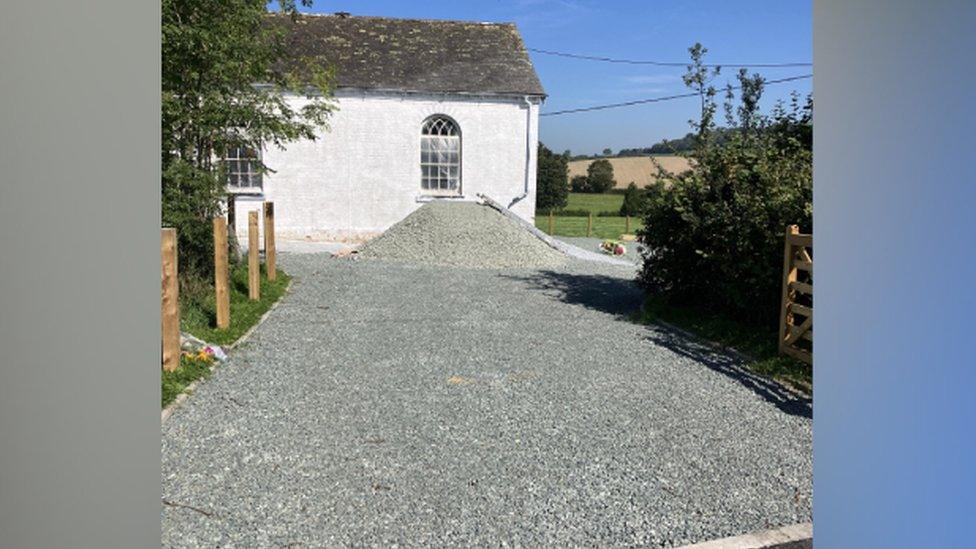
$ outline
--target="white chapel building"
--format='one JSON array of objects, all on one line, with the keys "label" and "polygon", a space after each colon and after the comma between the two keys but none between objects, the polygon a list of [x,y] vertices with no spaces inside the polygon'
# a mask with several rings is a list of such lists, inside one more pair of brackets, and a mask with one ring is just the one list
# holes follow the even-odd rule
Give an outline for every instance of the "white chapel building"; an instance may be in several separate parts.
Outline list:
[{"label": "white chapel building", "polygon": [[[290,56],[323,59],[336,68],[336,110],[316,140],[287,143],[285,151],[269,145],[258,153],[272,172],[262,175],[249,170],[247,162],[231,162],[229,189],[233,196],[235,229],[244,242],[248,211],[259,210],[263,201],[275,202],[275,228],[278,238],[322,240],[365,240],[383,231],[430,200],[476,200],[478,194],[488,195],[530,222],[534,221],[539,107],[546,96],[515,24],[365,17],[338,15],[302,15],[295,21],[283,16],[281,22],[288,27],[287,43]],[[298,106],[306,99],[297,95],[288,99]]]}]

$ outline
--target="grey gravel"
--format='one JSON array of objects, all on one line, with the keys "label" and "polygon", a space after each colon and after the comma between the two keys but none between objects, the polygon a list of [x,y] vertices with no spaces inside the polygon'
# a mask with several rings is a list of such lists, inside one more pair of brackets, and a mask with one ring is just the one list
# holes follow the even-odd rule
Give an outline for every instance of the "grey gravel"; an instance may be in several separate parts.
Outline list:
[{"label": "grey gravel", "polygon": [[476,268],[551,268],[564,264],[567,259],[564,254],[546,244],[492,208],[473,202],[436,201],[424,205],[359,249],[359,257]]},{"label": "grey gravel", "polygon": [[331,546],[635,545],[674,546],[811,520],[811,406],[746,373],[732,359],[661,329],[637,325],[626,320],[641,298],[632,281],[633,269],[571,260],[556,270],[505,270],[441,268],[403,262],[330,259],[323,255],[280,255],[279,264],[294,277],[291,294],[162,427],[162,543],[172,547]]}]

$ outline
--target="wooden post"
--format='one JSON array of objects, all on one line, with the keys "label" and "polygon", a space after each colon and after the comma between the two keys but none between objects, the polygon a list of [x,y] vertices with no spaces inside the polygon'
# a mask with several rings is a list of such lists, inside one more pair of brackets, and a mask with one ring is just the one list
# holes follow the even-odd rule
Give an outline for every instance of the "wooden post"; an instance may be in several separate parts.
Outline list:
[{"label": "wooden post", "polygon": [[792,299],[792,293],[790,289],[790,283],[797,281],[797,270],[793,264],[793,247],[789,236],[799,234],[799,229],[797,225],[791,225],[786,228],[786,233],[784,236],[784,262],[782,295],[780,325],[780,334],[778,346],[780,353],[783,353],[786,346],[786,338],[789,333],[789,326],[793,320],[789,304]]},{"label": "wooden post", "polygon": [[164,227],[161,231],[161,271],[162,279],[161,310],[162,332],[162,368],[166,371],[175,371],[180,363],[180,338],[177,239],[176,229]]},{"label": "wooden post", "polygon": [[258,211],[249,211],[248,238],[249,242],[248,251],[248,278],[249,300],[260,300],[260,275],[259,252]]},{"label": "wooden post", "polygon": [[216,309],[216,315],[217,329],[228,329],[230,320],[228,266],[228,229],[226,220],[221,216],[213,219],[214,245],[215,277]]},{"label": "wooden post", "polygon": [[592,224],[593,216],[592,212],[588,212],[586,237],[590,237],[592,232]]},{"label": "wooden post", "polygon": [[264,202],[264,233],[265,261],[267,273],[267,277],[269,281],[276,281],[276,253],[274,235],[274,202]]},{"label": "wooden post", "polygon": [[553,210],[551,209],[549,210],[548,223],[548,232],[550,235],[554,234],[554,221]]},{"label": "wooden post", "polygon": [[625,229],[625,234],[631,234],[631,217],[629,214],[626,216]]}]

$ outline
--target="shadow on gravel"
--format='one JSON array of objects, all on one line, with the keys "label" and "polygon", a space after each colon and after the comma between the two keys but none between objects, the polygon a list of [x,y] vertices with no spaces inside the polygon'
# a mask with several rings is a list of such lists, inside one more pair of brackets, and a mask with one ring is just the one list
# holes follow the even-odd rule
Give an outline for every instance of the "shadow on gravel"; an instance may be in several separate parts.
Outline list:
[{"label": "shadow on gravel", "polygon": [[792,393],[774,381],[751,373],[741,366],[741,360],[731,355],[721,352],[710,346],[663,327],[650,325],[648,339],[654,343],[693,360],[742,384],[776,406],[782,411],[788,414],[812,419],[812,400]]},{"label": "shadow on gravel", "polygon": [[643,295],[633,279],[624,279],[603,275],[581,274],[545,270],[529,276],[501,275],[505,278],[525,283],[532,289],[539,290],[564,302],[581,306],[602,312],[622,316],[639,309]]},{"label": "shadow on gravel", "polygon": [[[561,301],[621,317],[625,317],[639,308],[644,296],[634,280],[602,275],[578,274],[546,270],[529,276],[501,275],[506,278],[524,283],[531,289],[539,290]],[[740,383],[788,414],[812,418],[812,400],[792,393],[774,381],[753,374],[741,367],[741,360],[698,341],[660,326],[649,325],[647,338],[654,343],[695,361]]]}]

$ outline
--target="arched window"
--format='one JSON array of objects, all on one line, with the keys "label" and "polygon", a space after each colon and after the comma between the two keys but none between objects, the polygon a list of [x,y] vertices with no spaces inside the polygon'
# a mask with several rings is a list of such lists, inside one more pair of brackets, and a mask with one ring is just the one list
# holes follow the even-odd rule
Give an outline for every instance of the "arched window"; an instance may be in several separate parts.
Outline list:
[{"label": "arched window", "polygon": [[422,175],[421,186],[424,193],[435,195],[459,195],[461,191],[461,174],[460,169],[461,137],[458,125],[449,117],[442,115],[436,115],[427,119],[422,126],[421,139],[421,165]]}]

